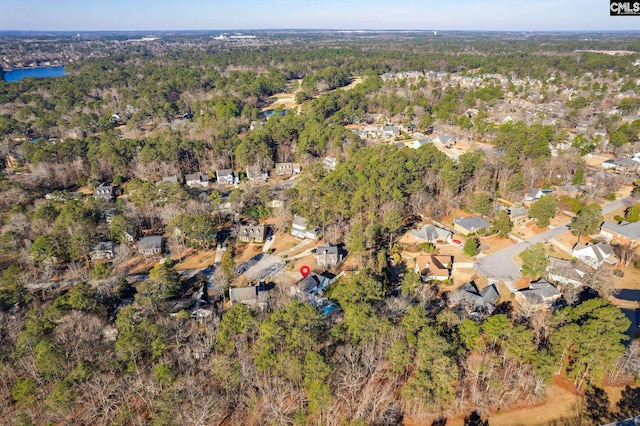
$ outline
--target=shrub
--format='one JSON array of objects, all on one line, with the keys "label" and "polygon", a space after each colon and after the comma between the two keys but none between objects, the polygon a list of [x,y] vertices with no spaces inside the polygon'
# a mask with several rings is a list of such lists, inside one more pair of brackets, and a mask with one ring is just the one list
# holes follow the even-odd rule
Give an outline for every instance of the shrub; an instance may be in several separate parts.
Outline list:
[{"label": "shrub", "polygon": [[436,248],[435,245],[429,242],[425,242],[418,245],[418,248],[423,251],[430,252],[428,253],[434,252]]},{"label": "shrub", "polygon": [[624,276],[624,272],[622,270],[616,269],[613,272],[612,271],[613,275],[618,277],[622,277]]}]

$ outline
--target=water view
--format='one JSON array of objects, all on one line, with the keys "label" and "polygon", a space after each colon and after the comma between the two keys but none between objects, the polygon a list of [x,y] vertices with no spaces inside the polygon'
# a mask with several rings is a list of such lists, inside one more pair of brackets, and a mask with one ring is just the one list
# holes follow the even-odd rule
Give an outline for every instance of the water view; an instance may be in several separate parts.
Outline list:
[{"label": "water view", "polygon": [[4,72],[3,78],[5,82],[16,82],[21,80],[25,78],[43,78],[58,77],[65,76],[66,74],[63,66],[58,66],[56,67],[44,67],[34,68],[18,69]]}]

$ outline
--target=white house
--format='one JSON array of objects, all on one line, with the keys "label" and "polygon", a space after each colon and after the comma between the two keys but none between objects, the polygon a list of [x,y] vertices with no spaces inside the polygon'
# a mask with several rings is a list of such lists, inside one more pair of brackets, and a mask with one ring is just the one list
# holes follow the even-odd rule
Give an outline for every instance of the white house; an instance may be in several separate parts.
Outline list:
[{"label": "white house", "polygon": [[317,239],[320,234],[319,228],[308,229],[307,219],[301,216],[295,215],[292,223],[291,234],[297,238],[306,239],[306,238],[313,239]]},{"label": "white house", "polygon": [[579,243],[572,248],[572,255],[579,260],[592,267],[597,268],[605,264],[608,265],[613,266],[617,265],[618,261],[614,254],[612,246],[608,244],[601,243],[586,245]]}]

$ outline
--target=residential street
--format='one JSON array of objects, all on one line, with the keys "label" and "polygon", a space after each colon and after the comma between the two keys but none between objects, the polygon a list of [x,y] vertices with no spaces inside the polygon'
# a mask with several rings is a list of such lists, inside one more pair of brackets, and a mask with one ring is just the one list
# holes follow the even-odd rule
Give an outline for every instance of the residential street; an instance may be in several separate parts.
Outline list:
[{"label": "residential street", "polygon": [[[520,253],[532,245],[539,242],[546,242],[563,234],[569,230],[568,222],[526,240],[484,257],[478,258],[474,264],[476,271],[486,276],[491,280],[500,281],[507,281],[519,279],[521,275],[519,266],[513,259],[514,256]],[[603,214],[607,214],[625,205],[630,198],[626,197],[606,204],[602,207]]]}]

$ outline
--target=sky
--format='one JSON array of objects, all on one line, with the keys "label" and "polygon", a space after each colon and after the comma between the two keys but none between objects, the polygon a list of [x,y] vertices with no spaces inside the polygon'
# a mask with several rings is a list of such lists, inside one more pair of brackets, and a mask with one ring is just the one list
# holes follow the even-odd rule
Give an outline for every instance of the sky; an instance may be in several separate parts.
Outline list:
[{"label": "sky", "polygon": [[400,0],[140,0],[0,0],[0,31],[13,30],[67,31],[134,30],[152,31],[169,30],[318,29],[382,29],[443,30],[551,31],[597,31],[640,30],[640,16],[609,16],[609,2],[604,0]]}]

